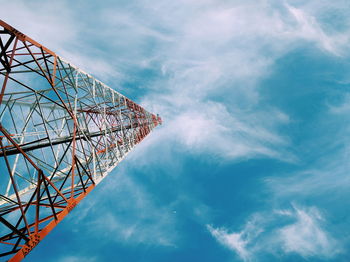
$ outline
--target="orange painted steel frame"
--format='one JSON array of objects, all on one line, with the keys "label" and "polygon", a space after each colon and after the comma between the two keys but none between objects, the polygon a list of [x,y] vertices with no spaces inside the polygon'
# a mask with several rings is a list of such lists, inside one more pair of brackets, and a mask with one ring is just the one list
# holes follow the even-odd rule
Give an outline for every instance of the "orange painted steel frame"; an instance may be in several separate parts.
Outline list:
[{"label": "orange painted steel frame", "polygon": [[[21,261],[39,242],[81,201],[95,186],[94,183],[87,188],[85,192],[81,193],[77,198],[74,198],[73,191],[73,186],[72,189],[71,196],[67,201],[67,205],[60,213],[56,215],[56,218],[49,223],[45,228],[38,232],[38,225],[41,221],[35,221],[35,231],[29,234],[29,241],[8,261],[10,262]],[[0,25],[6,29],[10,33],[15,36],[15,44],[17,41],[28,42],[37,47],[41,49],[47,53],[55,57],[55,64],[57,58],[55,53],[23,34],[18,31],[0,19]],[[0,125],[0,130],[25,157],[31,162],[30,158],[21,149],[11,138],[9,134],[7,134]],[[0,104],[3,98],[9,73],[11,72],[7,72],[5,78],[1,91],[0,98]],[[11,55],[10,66],[14,55],[15,48]],[[52,82],[53,87],[54,85],[54,78],[47,80]],[[39,170],[33,162],[31,164],[37,169]],[[72,116],[74,117],[73,111]],[[66,105],[63,103],[64,107]]]},{"label": "orange painted steel frame", "polygon": [[[161,123],[160,117],[149,113],[132,101],[98,84],[105,98],[105,92],[110,92],[113,97],[110,107],[106,107],[106,103],[97,103],[95,98],[91,99],[97,105],[78,109],[73,105],[74,101],[68,87],[68,78],[73,86],[72,90],[76,88],[78,75],[74,78],[69,70],[73,70],[70,64],[64,64],[56,54],[27,36],[0,20],[0,45],[1,49],[0,60],[3,67],[0,72],[4,78],[0,95],[0,105],[7,103],[4,108],[10,112],[10,107],[3,97],[8,96],[5,92],[9,80],[26,88],[33,91],[33,98],[38,96],[36,112],[41,112],[41,118],[45,116],[41,107],[50,106],[66,111],[65,119],[71,119],[74,126],[67,137],[51,137],[47,129],[48,121],[42,121],[46,131],[47,137],[32,141],[24,144],[1,123],[0,132],[4,135],[0,136],[0,158],[3,158],[8,171],[13,192],[12,199],[7,195],[0,195],[7,204],[6,208],[0,209],[0,222],[11,232],[0,237],[0,243],[11,248],[4,251],[0,250],[0,256],[7,257],[12,256],[8,261],[13,262],[22,260],[63,218],[91,191],[107,172],[100,166],[100,177],[96,179],[96,170],[93,175],[91,165],[102,165],[99,161],[94,162],[93,158],[99,158],[102,164],[112,153],[117,156],[107,167],[114,167],[134,145],[140,142],[156,126]],[[30,199],[25,201],[21,200],[22,191],[18,188],[14,172],[10,164],[12,154],[22,156],[24,162],[35,170],[36,178],[34,185],[27,190],[32,193]],[[38,74],[46,79],[53,93],[47,96],[45,92],[37,93],[28,86],[11,76],[13,68],[23,67],[27,70]],[[51,174],[46,175],[42,167],[38,166],[37,162],[31,152],[51,146],[52,153],[55,155],[54,145],[66,147],[64,153]],[[70,149],[71,155],[71,165],[68,173],[60,181],[60,186],[55,177],[57,170]],[[82,129],[77,114],[83,116],[86,126],[94,124],[96,131],[88,133]],[[82,76],[80,81],[89,82],[95,93],[95,81],[90,75]],[[20,216],[17,221],[9,221],[3,217],[13,212]],[[50,208],[51,212],[44,217],[40,217],[43,207]],[[17,56],[27,56],[32,59],[25,62],[18,60]],[[20,96],[13,104],[20,103],[25,104],[27,100]],[[35,206],[32,217],[28,216],[28,209]],[[8,37],[6,43],[1,42],[1,34]],[[90,153],[86,153],[88,143],[91,143]],[[68,120],[64,127],[69,129]],[[42,100],[48,101],[40,106]],[[70,190],[63,189],[68,185]],[[110,127],[107,131],[106,122]],[[28,221],[34,217],[34,222]],[[52,98],[55,94],[56,100]],[[34,64],[35,68],[29,65]]]}]

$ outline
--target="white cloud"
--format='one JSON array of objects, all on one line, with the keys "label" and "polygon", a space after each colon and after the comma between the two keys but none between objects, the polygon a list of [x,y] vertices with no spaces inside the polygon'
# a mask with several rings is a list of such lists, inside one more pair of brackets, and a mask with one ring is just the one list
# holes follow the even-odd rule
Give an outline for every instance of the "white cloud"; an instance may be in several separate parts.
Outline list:
[{"label": "white cloud", "polygon": [[[330,104],[328,105],[330,113],[337,114],[337,115],[348,114],[350,111],[350,93],[346,93],[342,95],[341,101],[335,104]],[[349,83],[344,83],[347,84]]]},{"label": "white cloud", "polygon": [[94,262],[98,260],[94,257],[88,257],[72,255],[73,256],[65,256],[61,257],[57,260],[54,261],[61,262],[82,262],[80,261],[89,262]]},{"label": "white cloud", "polygon": [[309,208],[304,207],[300,207],[293,205],[293,209],[281,210],[275,210],[272,212],[262,212],[253,214],[240,232],[231,232],[225,228],[216,228],[207,224],[207,228],[213,237],[222,245],[232,250],[244,261],[255,261],[259,256],[269,254],[279,258],[285,254],[294,253],[306,258],[334,258],[342,252],[341,245],[338,240],[334,239],[331,234],[324,229],[325,220],[317,208],[313,207]]},{"label": "white cloud", "polygon": [[[3,9],[7,11],[2,16],[3,20],[25,34],[54,51],[62,50],[77,39],[76,37],[79,32],[79,24],[75,23],[74,13],[64,1],[49,3],[42,1],[31,2],[14,0],[16,1],[7,1],[2,3]],[[60,9],[60,13],[56,11]]]},{"label": "white cloud", "polygon": [[[289,143],[288,139],[280,134],[279,128],[289,123],[289,117],[279,109],[265,104],[261,99],[262,92],[259,88],[259,81],[271,73],[276,60],[296,47],[314,45],[324,51],[337,55],[341,54],[344,48],[343,42],[338,39],[347,34],[330,35],[323,30],[316,17],[301,6],[297,8],[290,5],[271,5],[265,1],[238,3],[231,4],[227,2],[219,5],[209,1],[199,6],[194,0],[185,3],[172,3],[166,8],[164,3],[155,5],[154,10],[163,10],[153,15],[146,23],[151,29],[156,21],[161,22],[164,33],[172,36],[172,41],[158,42],[157,52],[154,58],[160,65],[163,76],[152,84],[153,92],[145,96],[142,103],[152,111],[160,113],[164,120],[162,131],[157,133],[158,140],[157,144],[176,141],[177,145],[196,153],[205,152],[226,159],[234,159],[258,157],[269,157],[293,162],[297,157],[286,153]],[[131,13],[128,18],[133,17],[134,21],[144,22]],[[166,16],[168,9],[176,10],[172,16]]]},{"label": "white cloud", "polygon": [[[313,11],[309,4],[297,6],[278,4],[273,1],[201,1],[194,0],[178,1],[154,1],[151,6],[145,1],[139,1],[126,7],[120,6],[94,10],[86,9],[67,2],[44,4],[40,1],[34,6],[23,1],[9,1],[3,3],[4,19],[22,31],[79,66],[86,71],[112,80],[112,86],[133,78],[137,69],[151,69],[159,73],[158,77],[147,85],[139,81],[147,92],[141,100],[146,109],[161,114],[165,124],[158,129],[137,148],[145,164],[154,156],[156,160],[168,163],[168,168],[178,161],[171,150],[176,149],[199,154],[205,153],[227,160],[235,160],[243,158],[267,157],[293,161],[296,157],[288,153],[289,139],[281,134],[280,128],[289,123],[289,116],[272,104],[264,102],[262,95],[269,90],[261,89],[260,82],[274,71],[275,61],[296,47],[312,45],[332,55],[343,55],[348,42],[347,31],[331,33],[325,29],[319,18],[326,8]],[[126,191],[121,190],[116,199],[129,200],[121,203],[130,219],[110,213],[93,224],[99,232],[114,232],[117,241],[125,241],[129,243],[149,243],[163,245],[174,245],[177,235],[174,229],[176,223],[170,209],[156,205],[147,192],[134,181],[124,180]],[[296,252],[305,256],[314,256],[314,251],[328,244],[333,245],[332,237],[320,227],[321,223],[314,213],[302,208],[288,211],[296,221],[276,231],[279,238],[278,246],[285,252]],[[272,236],[262,234],[267,222],[249,221],[242,231],[230,233],[228,229],[208,227],[211,233],[222,243],[236,252],[244,259],[248,259],[257,252],[263,251],[256,239],[264,238],[270,244]],[[312,178],[297,182],[281,180],[279,192],[303,193],[305,189],[301,183],[309,184],[315,193],[321,180],[317,175]],[[314,246],[303,249],[290,241],[298,228],[304,230],[297,240],[309,242],[311,232],[319,237]],[[82,19],[82,14],[94,13],[94,19]],[[103,26],[96,28],[96,20],[103,21]],[[148,155],[144,150],[153,150],[158,153]],[[327,180],[323,180],[324,189],[328,187]],[[105,225],[102,219],[108,219],[110,223]],[[318,1],[308,1],[317,5]]]},{"label": "white cloud", "polygon": [[8,11],[3,18],[21,30],[61,54],[64,58],[105,81],[111,81],[113,87],[122,92],[125,87],[118,84],[134,79],[135,69],[151,69],[159,73],[159,77],[147,84],[147,92],[141,101],[147,109],[161,114],[165,121],[160,137],[178,143],[183,149],[201,153],[215,154],[225,159],[264,157],[276,158],[291,161],[296,157],[285,153],[289,143],[287,138],[282,136],[279,131],[280,127],[288,124],[288,117],[280,109],[268,104],[261,99],[260,81],[271,73],[276,60],[294,48],[303,44],[307,45],[311,42],[323,50],[332,54],[341,54],[347,40],[347,32],[330,34],[324,30],[317,17],[306,4],[295,7],[290,4],[282,4],[266,1],[223,2],[219,4],[215,1],[168,1],[154,2],[151,6],[145,1],[141,0],[124,6],[93,9],[94,16],[104,22],[100,27],[88,18],[80,19],[75,10],[89,10],[64,1],[56,4],[30,3],[19,1],[7,2],[3,7]]},{"label": "white cloud", "polygon": [[242,230],[238,232],[231,232],[226,228],[222,227],[218,228],[214,228],[212,225],[207,225],[207,228],[211,234],[219,243],[235,252],[241,259],[243,261],[256,261],[256,253],[260,251],[260,249],[264,249],[264,252],[268,252],[270,248],[267,246],[267,242],[271,244],[270,238],[264,238],[261,244],[261,236],[265,230],[265,226],[270,222],[270,218],[264,214],[262,215],[257,213],[250,217],[250,218],[244,226]]},{"label": "white cloud", "polygon": [[284,227],[279,230],[279,232],[283,245],[283,250],[287,253],[294,252],[299,254],[304,257],[332,257],[340,251],[339,247],[334,239],[324,230],[320,224],[323,219],[318,210],[314,208],[310,209],[305,209],[295,208],[294,218],[297,219],[295,223]]},{"label": "white cloud", "polygon": [[[91,235],[95,235],[96,239],[104,238],[117,243],[125,243],[131,245],[141,244],[155,246],[176,246],[176,242],[179,237],[176,230],[176,217],[170,204],[163,206],[156,203],[151,194],[145,190],[144,186],[137,183],[129,176],[121,175],[122,170],[118,167],[118,176],[115,172],[109,175],[115,178],[109,177],[101,183],[101,187],[105,184],[103,191],[96,195],[94,199],[82,203],[81,211],[76,216],[68,217],[72,223],[76,223],[82,228],[86,227],[87,232]],[[99,205],[99,209],[94,207]]]},{"label": "white cloud", "polygon": [[246,248],[247,243],[248,242],[242,239],[242,234],[240,233],[228,233],[226,229],[222,228],[220,228],[216,229],[209,225],[207,227],[209,231],[218,242],[230,249],[236,252],[244,261],[248,261],[250,256],[249,253]]},{"label": "white cloud", "polygon": [[344,35],[327,35],[322,28],[315,17],[307,13],[301,9],[296,8],[286,4],[286,7],[291,14],[293,15],[297,22],[297,34],[302,39],[313,41],[319,45],[323,49],[335,55],[340,55],[342,49],[349,39]]},{"label": "white cloud", "polygon": [[31,38],[53,51],[58,55],[62,57],[69,62],[79,67],[96,77],[103,78],[105,82],[113,75],[115,78],[118,73],[112,69],[111,63],[101,57],[101,48],[89,42],[85,41],[84,36],[89,29],[86,24],[82,23],[69,2],[65,1],[50,3],[43,1],[32,2],[15,0],[2,3],[2,7],[5,11],[2,17],[3,20]]},{"label": "white cloud", "polygon": [[[214,102],[208,102],[205,104],[200,103],[196,104],[191,103],[190,107],[178,114],[176,112],[163,114],[162,115],[164,122],[163,126],[157,128],[153,134],[142,143],[130,157],[138,159],[139,163],[149,163],[158,162],[160,157],[164,161],[175,162],[170,154],[168,159],[166,154],[185,150],[192,154],[210,154],[213,160],[217,159],[228,160],[236,160],[255,157],[265,156],[280,159],[284,161],[294,161],[294,156],[282,148],[288,144],[287,138],[272,131],[280,124],[288,122],[288,118],[282,113],[276,110],[271,110],[270,114],[264,112],[253,114],[251,113],[247,114],[237,109],[233,112],[229,112],[227,108],[223,104]],[[157,152],[150,154],[146,152],[153,149]],[[146,107],[152,104],[145,102]],[[147,158],[143,157],[147,154]]]}]

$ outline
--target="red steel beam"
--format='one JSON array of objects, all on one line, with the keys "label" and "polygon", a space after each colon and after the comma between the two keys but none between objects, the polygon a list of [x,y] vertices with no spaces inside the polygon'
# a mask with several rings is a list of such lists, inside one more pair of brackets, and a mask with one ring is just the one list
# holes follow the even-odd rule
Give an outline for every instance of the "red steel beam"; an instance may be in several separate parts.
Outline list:
[{"label": "red steel beam", "polygon": [[[88,166],[92,156],[85,147],[88,140],[95,145],[96,157],[103,155],[107,156],[110,151],[116,153],[117,148],[129,144],[133,147],[132,140],[136,144],[143,140],[150,132],[152,128],[162,123],[161,117],[149,113],[133,101],[122,96],[117,104],[106,106],[107,102],[97,103],[93,106],[73,110],[74,103],[68,90],[68,85],[74,86],[72,72],[67,72],[60,58],[52,51],[14,28],[0,19],[0,42],[1,46],[0,55],[0,61],[4,68],[0,68],[0,73],[4,78],[0,94],[0,105],[5,103],[4,99],[9,81],[19,85],[27,90],[37,99],[37,105],[41,111],[39,99],[47,100],[65,112],[73,122],[73,130],[68,138],[62,140],[50,138],[45,117],[41,115],[43,124],[47,133],[47,140],[43,142],[41,137],[35,144],[32,140],[33,147],[20,143],[13,133],[8,131],[6,126],[0,123],[0,159],[4,159],[8,170],[12,188],[17,198],[13,200],[4,195],[0,196],[11,204],[0,210],[0,221],[10,232],[0,237],[0,245],[4,245],[9,247],[8,251],[0,252],[0,256],[10,257],[9,262],[19,262],[95,187],[96,183]],[[20,155],[26,165],[36,169],[37,182],[32,188],[30,200],[22,201],[21,196],[22,192],[16,185],[15,176],[12,172],[10,164],[14,156]],[[43,92],[38,92],[26,83],[11,76],[13,68],[23,68],[34,73],[40,78],[45,78],[50,88],[56,96],[56,100]],[[52,153],[54,146],[62,146],[64,153],[51,174],[46,174],[44,169],[38,166],[37,160],[31,152],[45,148],[52,148]],[[66,172],[65,178],[55,179],[59,164],[71,153],[70,165]],[[78,113],[89,124],[94,125],[99,131],[90,132],[89,138],[82,133],[78,118]],[[20,216],[17,220],[9,221],[5,218],[8,214],[20,211]],[[52,212],[45,215],[42,214],[42,208],[48,208]],[[35,207],[35,215],[28,215],[31,206]],[[8,37],[6,44],[1,41],[3,35]],[[106,121],[110,127],[107,137]],[[127,116],[130,123],[126,124],[127,119],[120,119]],[[76,86],[78,79],[78,72],[75,78]],[[14,105],[18,100],[13,100]],[[95,92],[95,84],[92,91]],[[103,92],[110,90],[105,88]]]}]

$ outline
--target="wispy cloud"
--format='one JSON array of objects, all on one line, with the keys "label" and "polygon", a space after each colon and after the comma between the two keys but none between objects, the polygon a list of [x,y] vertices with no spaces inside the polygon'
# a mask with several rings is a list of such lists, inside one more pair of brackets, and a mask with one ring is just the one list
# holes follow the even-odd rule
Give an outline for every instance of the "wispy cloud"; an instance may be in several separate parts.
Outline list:
[{"label": "wispy cloud", "polygon": [[[313,45],[332,55],[340,55],[344,47],[345,33],[334,36],[324,31],[316,17],[301,6],[296,7],[286,4],[278,5],[268,4],[262,1],[231,4],[226,2],[218,5],[210,0],[200,5],[193,0],[185,3],[157,3],[150,9],[139,8],[134,12],[128,9],[126,14],[116,19],[112,11],[110,16],[116,28],[132,24],[130,39],[137,41],[154,42],[156,51],[152,49],[143,55],[143,61],[153,61],[142,65],[157,68],[160,77],[146,85],[153,91],[143,97],[142,104],[164,117],[164,127],[157,134],[157,141],[151,140],[155,144],[176,143],[177,147],[196,153],[205,153],[218,156],[222,159],[236,160],[242,158],[265,157],[294,161],[297,157],[287,152],[289,140],[279,132],[280,128],[289,124],[289,117],[282,110],[264,102],[261,98],[260,81],[271,73],[276,60],[296,47]],[[170,9],[175,11],[169,16]],[[132,60],[132,56],[125,61]]]},{"label": "wispy cloud", "polygon": [[320,47],[325,50],[335,55],[340,55],[342,52],[345,45],[349,40],[345,34],[331,35],[327,35],[320,25],[315,17],[302,10],[286,4],[286,8],[295,19],[296,25],[293,29],[292,34],[294,34],[302,39],[311,41],[316,43]]},{"label": "wispy cloud", "polygon": [[[263,157],[277,158],[290,161],[296,157],[285,153],[290,141],[280,133],[279,128],[288,125],[288,118],[282,110],[262,101],[259,81],[271,73],[276,60],[294,48],[311,42],[328,53],[339,55],[347,42],[346,33],[330,34],[324,30],[316,15],[311,12],[308,5],[291,6],[287,1],[283,4],[263,1],[227,2],[206,1],[199,3],[195,1],[165,1],[153,3],[151,7],[143,0],[123,6],[94,10],[95,18],[105,22],[98,28],[91,20],[79,19],[72,10],[77,7],[65,1],[53,4],[24,3],[20,1],[8,2],[4,7],[8,11],[4,18],[25,32],[42,42],[85,70],[112,83],[116,89],[129,91],[123,86],[134,78],[135,70],[153,70],[159,76],[152,80],[147,80],[146,87],[137,86],[137,90],[149,89],[140,102],[150,110],[160,113],[164,119],[163,135],[159,136],[180,144],[184,149],[199,153],[215,154],[229,160],[242,158]],[[20,12],[20,20],[8,14]],[[61,10],[59,15],[50,15],[56,10]],[[22,7],[18,12],[17,7],[20,2]],[[35,11],[40,4],[40,12]],[[92,38],[96,41],[85,41]]]},{"label": "wispy cloud", "polygon": [[247,246],[247,241],[243,239],[242,238],[242,233],[228,233],[226,229],[224,228],[214,228],[210,225],[206,225],[209,231],[216,239],[219,243],[236,252],[241,259],[245,261],[249,261],[250,259],[250,255],[247,249],[246,244]]},{"label": "wispy cloud", "polygon": [[89,26],[83,23],[74,11],[74,7],[68,1],[63,1],[52,3],[48,3],[44,1],[31,2],[15,0],[10,2],[3,3],[3,9],[7,11],[3,14],[2,19],[30,37],[42,44],[56,53],[63,58],[93,75],[104,79],[104,81],[108,80],[111,76],[115,77],[119,74],[102,55],[101,47],[97,46],[86,41],[86,32],[89,31]]},{"label": "wispy cloud", "polygon": [[78,256],[71,255],[73,256],[65,256],[61,257],[57,260],[54,261],[61,262],[82,262],[80,261],[89,262],[94,262],[98,260],[94,257],[90,257]]},{"label": "wispy cloud", "polygon": [[323,219],[318,210],[314,208],[308,209],[301,209],[296,207],[294,214],[290,214],[296,221],[292,224],[279,229],[278,233],[283,244],[282,249],[287,253],[294,252],[299,254],[304,257],[333,257],[340,252],[340,248],[337,242],[324,230],[320,224]]},{"label": "wispy cloud", "polygon": [[[294,172],[286,171],[276,175],[272,175],[263,179],[266,185],[271,192],[274,199],[284,200],[292,197],[295,199],[309,197],[317,197],[323,199],[340,199],[348,195],[348,189],[350,185],[350,179],[349,175],[350,169],[350,165],[348,160],[350,155],[350,140],[348,136],[350,128],[348,120],[350,98],[348,93],[342,93],[340,97],[336,101],[331,103],[326,100],[324,102],[325,110],[322,114],[322,120],[318,124],[318,128],[314,130],[316,138],[319,134],[321,137],[306,141],[302,148],[309,148],[312,153],[312,162],[308,160],[308,154],[303,155],[305,158],[303,167]],[[323,150],[317,151],[321,148]]]},{"label": "wispy cloud", "polygon": [[[118,176],[111,182],[105,186],[105,191],[101,192],[93,199],[87,202],[82,203],[83,207],[79,215],[70,217],[71,223],[86,227],[86,230],[99,239],[104,235],[110,243],[111,240],[116,243],[123,243],[131,245],[141,244],[155,246],[176,246],[176,241],[179,237],[176,230],[176,215],[170,206],[164,206],[157,204],[150,193],[145,190],[143,186],[135,182],[130,176],[122,175],[123,171],[119,170],[118,174],[111,174],[111,176]],[[100,205],[101,201],[105,202],[102,208],[97,210],[93,207]],[[113,192],[113,199],[107,199],[112,196],[110,192]],[[106,199],[105,201],[100,199]]]},{"label": "wispy cloud", "polygon": [[[165,164],[175,175],[182,166],[177,164],[182,153],[208,155],[213,160],[237,161],[242,159],[267,157],[291,162],[299,158],[290,152],[291,141],[280,131],[294,120],[271,101],[266,101],[263,96],[271,90],[262,86],[261,81],[273,74],[277,60],[296,48],[314,47],[331,56],[345,56],[349,41],[348,30],[331,30],[325,26],[323,19],[330,8],[325,1],[310,1],[297,4],[291,1],[221,1],[207,0],[155,1],[151,3],[142,0],[120,5],[110,4],[103,8],[65,1],[52,3],[20,1],[3,2],[4,19],[86,71],[109,83],[115,89],[138,99],[149,111],[160,113],[165,123],[142,143],[131,156],[138,159],[138,164]],[[248,261],[260,252],[271,252],[276,247],[280,252],[287,253],[293,252],[306,257],[323,256],[331,257],[337,254],[336,241],[323,225],[322,217],[316,209],[296,207],[289,210],[277,210],[272,217],[265,213],[249,220],[242,230],[235,232],[227,228],[208,226],[209,232],[222,244],[237,253],[243,260]],[[176,246],[178,239],[177,222],[170,205],[158,204],[147,189],[131,178],[119,176],[116,184],[108,185],[118,205],[112,207],[116,212],[106,210],[104,218],[94,212],[92,203],[85,203],[95,220],[86,222],[85,226],[97,231],[91,231],[99,240],[101,232],[113,233],[118,243]],[[272,190],[275,198],[312,193],[348,184],[345,169],[339,171],[343,176],[336,181],[331,175],[335,168],[326,173],[321,166],[300,172],[292,177],[265,180]],[[267,230],[281,218],[289,220],[272,230]],[[347,112],[348,106],[333,107],[334,112]],[[84,18],[83,14],[91,12],[94,19]],[[83,212],[77,223],[85,221]],[[338,162],[329,166],[343,166]],[[141,79],[135,80],[138,74],[142,74]]]},{"label": "wispy cloud", "polygon": [[225,228],[215,228],[209,224],[207,227],[212,236],[222,245],[232,250],[244,261],[256,261],[260,257],[269,254],[278,258],[289,253],[294,253],[306,258],[333,258],[342,252],[341,245],[330,233],[326,231],[323,225],[325,222],[324,218],[316,207],[304,207],[293,205],[293,209],[283,210],[275,210],[271,212],[254,213],[240,232],[230,232],[230,230]]}]

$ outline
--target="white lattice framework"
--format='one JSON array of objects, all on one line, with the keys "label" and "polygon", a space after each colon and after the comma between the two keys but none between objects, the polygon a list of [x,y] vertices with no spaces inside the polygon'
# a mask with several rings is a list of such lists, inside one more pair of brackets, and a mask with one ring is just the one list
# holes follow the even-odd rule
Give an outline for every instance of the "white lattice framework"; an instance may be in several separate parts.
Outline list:
[{"label": "white lattice framework", "polygon": [[132,101],[61,58],[54,53],[0,20],[0,82],[2,86],[0,97],[0,165],[2,172],[0,187],[0,255],[6,258],[12,256],[11,261],[19,261],[60,221],[87,195],[126,155],[137,144],[156,126],[161,123],[161,118],[148,112]]}]

